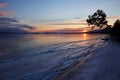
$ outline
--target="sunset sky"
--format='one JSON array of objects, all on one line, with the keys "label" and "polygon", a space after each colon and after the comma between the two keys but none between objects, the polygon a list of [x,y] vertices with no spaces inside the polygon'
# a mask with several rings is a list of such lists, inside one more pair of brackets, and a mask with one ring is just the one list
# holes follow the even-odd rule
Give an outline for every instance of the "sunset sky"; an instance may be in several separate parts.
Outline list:
[{"label": "sunset sky", "polygon": [[102,9],[106,13],[108,17],[107,19],[109,20],[109,24],[113,24],[113,23],[116,19],[120,18],[120,9],[119,11],[120,4],[120,0],[0,0],[0,15],[7,17],[10,17],[19,19],[21,22],[22,23],[30,25],[35,27],[36,29],[32,31],[38,31],[36,32],[43,31],[51,30],[62,29],[67,29],[71,28],[76,29],[78,28],[79,30],[80,28],[84,31],[89,29],[85,28],[85,27],[89,27],[88,26],[85,21],[88,15],[92,14],[98,9]]}]

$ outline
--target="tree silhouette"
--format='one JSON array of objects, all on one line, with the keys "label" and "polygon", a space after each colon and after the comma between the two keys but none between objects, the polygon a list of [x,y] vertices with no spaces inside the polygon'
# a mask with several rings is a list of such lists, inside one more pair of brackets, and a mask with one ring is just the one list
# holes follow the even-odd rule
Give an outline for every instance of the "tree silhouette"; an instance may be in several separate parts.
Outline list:
[{"label": "tree silhouette", "polygon": [[111,32],[111,36],[113,36],[117,38],[118,40],[118,37],[120,41],[120,34],[119,36],[120,32],[120,20],[118,19],[117,19],[114,24]]},{"label": "tree silhouette", "polygon": [[107,17],[104,11],[103,10],[99,10],[99,8],[93,15],[89,15],[87,20],[86,20],[88,24],[88,25],[92,25],[92,29],[91,27],[92,30],[95,26],[101,28],[104,26],[109,27],[110,27],[107,23],[109,22],[106,20],[106,16]]}]

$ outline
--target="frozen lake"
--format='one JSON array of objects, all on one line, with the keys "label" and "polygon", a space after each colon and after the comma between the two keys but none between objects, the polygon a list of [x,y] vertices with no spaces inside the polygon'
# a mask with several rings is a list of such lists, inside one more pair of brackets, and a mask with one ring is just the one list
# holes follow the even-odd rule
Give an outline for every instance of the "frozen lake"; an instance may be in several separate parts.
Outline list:
[{"label": "frozen lake", "polygon": [[50,80],[52,76],[53,77],[59,74],[60,72],[61,74],[63,70],[68,67],[75,64],[76,62],[81,60],[86,56],[88,52],[92,51],[100,47],[103,43],[101,40],[102,34],[27,34],[13,34],[9,35],[7,34],[3,34],[5,35],[0,35],[0,80],[24,80],[22,79],[29,80]]}]

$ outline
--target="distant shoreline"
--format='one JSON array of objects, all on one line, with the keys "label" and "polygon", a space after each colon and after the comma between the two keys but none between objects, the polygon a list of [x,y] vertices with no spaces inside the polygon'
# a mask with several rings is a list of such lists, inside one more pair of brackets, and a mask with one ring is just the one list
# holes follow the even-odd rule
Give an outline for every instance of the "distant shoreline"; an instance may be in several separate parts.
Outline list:
[{"label": "distant shoreline", "polygon": [[95,32],[86,32],[74,33],[56,33],[52,32],[54,33],[44,32],[46,33],[0,33],[1,34],[107,34],[107,33]]}]

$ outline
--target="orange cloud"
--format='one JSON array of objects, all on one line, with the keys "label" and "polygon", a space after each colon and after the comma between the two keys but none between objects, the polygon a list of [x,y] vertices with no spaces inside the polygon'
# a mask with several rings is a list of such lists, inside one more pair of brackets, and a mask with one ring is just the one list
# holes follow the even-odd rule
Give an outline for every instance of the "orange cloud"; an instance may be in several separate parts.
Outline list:
[{"label": "orange cloud", "polygon": [[14,14],[10,11],[0,11],[0,16],[10,16]]},{"label": "orange cloud", "polygon": [[2,8],[8,5],[8,3],[0,3],[0,8]]}]

